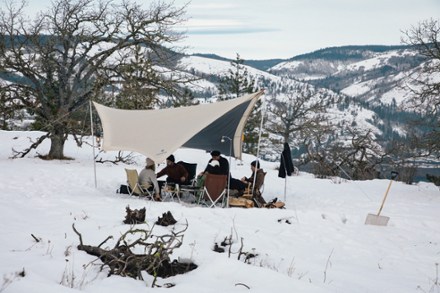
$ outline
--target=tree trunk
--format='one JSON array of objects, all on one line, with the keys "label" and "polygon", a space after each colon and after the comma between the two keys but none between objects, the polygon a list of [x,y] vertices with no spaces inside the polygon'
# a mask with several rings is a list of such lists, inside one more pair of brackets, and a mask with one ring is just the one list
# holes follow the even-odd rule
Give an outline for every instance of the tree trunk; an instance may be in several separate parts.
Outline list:
[{"label": "tree trunk", "polygon": [[289,143],[289,138],[290,132],[289,128],[286,128],[286,130],[283,135],[284,143]]},{"label": "tree trunk", "polygon": [[61,125],[56,125],[54,129],[50,136],[51,141],[51,145],[50,150],[48,155],[48,159],[65,159],[64,154],[64,145],[66,138],[66,129]]}]

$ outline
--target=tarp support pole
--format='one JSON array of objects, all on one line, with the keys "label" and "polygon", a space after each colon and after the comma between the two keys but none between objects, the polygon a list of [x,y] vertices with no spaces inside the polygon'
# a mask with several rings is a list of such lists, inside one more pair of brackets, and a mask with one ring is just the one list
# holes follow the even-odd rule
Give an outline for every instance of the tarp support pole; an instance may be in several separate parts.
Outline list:
[{"label": "tarp support pole", "polygon": [[287,175],[287,165],[284,157],[282,153],[281,157],[282,155],[284,162],[284,166],[286,175],[285,177],[284,192],[284,203],[286,203],[286,199],[287,183],[287,177],[290,177],[288,176]]},{"label": "tarp support pole", "polygon": [[229,152],[229,161],[228,184],[226,207],[229,208],[230,193],[230,189],[231,173],[231,164],[232,148],[233,140],[229,138],[230,149]]},{"label": "tarp support pole", "polygon": [[[257,148],[257,151],[256,158],[259,166],[259,159],[260,145],[262,132],[265,108],[265,101],[263,98],[263,101],[261,111],[261,117],[259,133]],[[254,191],[256,179],[256,170],[254,174],[253,182],[252,187],[252,194],[254,194]]]},{"label": "tarp support pole", "polygon": [[97,179],[96,172],[95,149],[95,145],[94,130],[93,117],[92,106],[92,102],[90,99],[90,115],[91,129],[92,147],[93,152],[94,178],[94,183],[96,189],[97,187]]}]

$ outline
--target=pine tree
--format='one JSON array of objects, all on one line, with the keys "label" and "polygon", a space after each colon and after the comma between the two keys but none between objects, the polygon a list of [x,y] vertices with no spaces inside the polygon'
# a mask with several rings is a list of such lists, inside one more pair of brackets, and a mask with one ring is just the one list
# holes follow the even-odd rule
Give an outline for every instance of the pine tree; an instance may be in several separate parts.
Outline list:
[{"label": "pine tree", "polygon": [[222,100],[226,100],[236,98],[241,96],[245,94],[251,93],[256,91],[255,84],[255,79],[249,75],[247,68],[243,64],[245,60],[241,59],[239,54],[237,54],[236,59],[230,62],[231,67],[228,71],[228,75],[222,78],[218,87],[220,98]]},{"label": "pine tree", "polygon": [[[255,79],[249,75],[247,68],[243,65],[244,61],[238,53],[235,60],[231,61],[231,69],[228,70],[228,75],[220,79],[220,83],[218,86],[219,95],[221,100],[227,100],[239,97],[243,95],[255,92],[258,90],[255,85]],[[258,130],[260,126],[261,118],[260,111],[261,113],[261,101],[258,101],[255,105],[246,123],[244,130],[243,147],[243,151],[247,153],[256,154],[258,141]]]},{"label": "pine tree", "polygon": [[174,101],[173,106],[176,107],[188,106],[195,105],[199,104],[199,101],[195,99],[193,92],[189,89],[188,88],[184,88],[183,92],[179,98]]},{"label": "pine tree", "polygon": [[158,99],[157,95],[160,88],[156,86],[161,79],[156,71],[153,70],[153,64],[151,60],[150,54],[147,50],[142,50],[141,46],[136,46],[126,62],[122,62],[118,69],[120,76],[118,80],[113,86],[118,89],[114,97],[114,106],[121,109],[151,109],[158,103]]}]

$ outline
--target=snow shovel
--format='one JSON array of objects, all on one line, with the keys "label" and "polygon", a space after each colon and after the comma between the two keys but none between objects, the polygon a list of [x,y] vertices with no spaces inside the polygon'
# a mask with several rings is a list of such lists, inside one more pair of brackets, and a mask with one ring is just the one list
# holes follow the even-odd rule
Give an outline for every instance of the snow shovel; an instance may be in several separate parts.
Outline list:
[{"label": "snow shovel", "polygon": [[368,214],[365,223],[367,225],[371,225],[386,226],[390,218],[385,216],[381,216],[380,214],[384,205],[386,199],[391,186],[394,179],[396,179],[398,175],[398,172],[393,171],[392,173],[391,171],[391,178],[390,182],[386,191],[379,210],[377,214]]}]

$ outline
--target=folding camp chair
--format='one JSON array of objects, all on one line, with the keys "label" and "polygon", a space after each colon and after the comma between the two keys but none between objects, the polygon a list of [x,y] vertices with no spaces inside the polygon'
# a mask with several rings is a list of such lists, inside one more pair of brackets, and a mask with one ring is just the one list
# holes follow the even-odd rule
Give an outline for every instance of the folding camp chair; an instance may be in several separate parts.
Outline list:
[{"label": "folding camp chair", "polygon": [[201,186],[196,184],[197,182],[196,178],[197,164],[195,163],[189,163],[182,161],[180,161],[176,163],[181,165],[186,169],[188,173],[188,177],[186,181],[179,186],[179,197],[184,199],[184,201],[186,201],[197,202],[200,197],[200,194],[204,193],[203,192],[203,185]]},{"label": "folding camp chair", "polygon": [[181,184],[181,185],[186,186],[194,186],[194,181],[196,176],[197,164],[195,163],[189,163],[182,161],[180,161],[176,163],[180,165],[181,165],[185,168],[188,173],[188,177],[186,181]]},{"label": "folding camp chair", "polygon": [[221,203],[222,208],[225,204],[225,200],[227,196],[227,175],[221,175],[211,174],[207,173],[204,184],[204,190],[203,197],[204,201],[203,203],[209,207],[215,207],[218,202],[222,202]]},{"label": "folding camp chair", "polygon": [[253,196],[252,198],[257,207],[262,207],[266,203],[263,197],[262,198],[262,194],[264,190],[264,182],[267,172],[264,172],[263,175],[263,181],[259,184],[257,183],[253,190]]},{"label": "folding camp chair", "polygon": [[197,176],[197,178],[193,180],[193,185],[184,185],[180,187],[180,190],[183,198],[187,199],[183,201],[186,201],[199,204],[203,198],[204,194],[204,186],[205,176]]},{"label": "folding camp chair", "polygon": [[179,184],[169,183],[168,182],[163,185],[161,193],[162,195],[162,201],[171,201],[177,198],[179,203],[181,202],[180,197],[180,186]]},{"label": "folding camp chair", "polygon": [[263,207],[266,202],[262,196],[262,194],[264,190],[264,180],[267,172],[263,172],[263,179],[262,181],[258,181],[254,182],[256,183],[255,187],[252,187],[252,182],[249,182],[247,187],[244,192],[245,193],[241,196],[247,199],[252,200],[257,207]]},{"label": "folding camp chair", "polygon": [[138,182],[138,173],[136,169],[125,169],[127,177],[127,183],[129,187],[129,193],[130,195],[134,195],[145,196],[150,199],[153,200],[153,196],[151,192],[147,189],[151,186],[141,186]]}]

